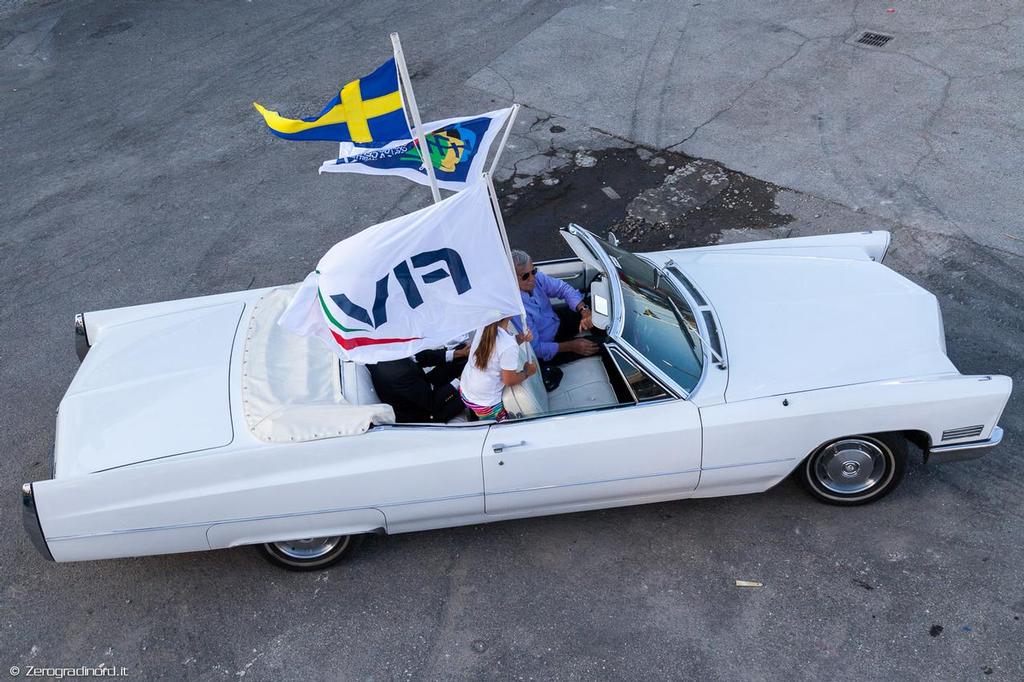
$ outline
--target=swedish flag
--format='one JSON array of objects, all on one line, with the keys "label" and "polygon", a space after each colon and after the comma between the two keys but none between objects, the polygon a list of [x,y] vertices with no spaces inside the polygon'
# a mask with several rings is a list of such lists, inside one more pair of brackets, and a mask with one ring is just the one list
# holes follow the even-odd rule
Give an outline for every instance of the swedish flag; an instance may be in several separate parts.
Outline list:
[{"label": "swedish flag", "polygon": [[399,87],[396,61],[393,57],[369,75],[346,84],[316,117],[290,120],[254,102],[254,106],[262,116],[273,134],[288,140],[309,140],[383,144],[397,140],[407,140],[412,138],[403,107],[403,102]]}]

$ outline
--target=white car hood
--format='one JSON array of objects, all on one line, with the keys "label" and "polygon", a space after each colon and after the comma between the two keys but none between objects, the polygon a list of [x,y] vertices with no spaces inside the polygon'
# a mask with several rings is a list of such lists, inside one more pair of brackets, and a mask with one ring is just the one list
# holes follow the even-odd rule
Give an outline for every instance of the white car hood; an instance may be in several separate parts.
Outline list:
[{"label": "white car hood", "polygon": [[88,353],[59,407],[55,452],[55,477],[93,472],[170,455],[229,445],[233,438],[229,396],[229,370],[233,345],[244,303],[232,302],[146,318],[109,328]]},{"label": "white car hood", "polygon": [[864,259],[825,258],[804,256],[727,253],[688,254],[677,252],[670,254],[678,266],[706,296],[719,319],[730,370],[725,398],[729,402],[815,389],[898,378],[957,372],[945,354],[941,318],[935,296],[879,263]]}]

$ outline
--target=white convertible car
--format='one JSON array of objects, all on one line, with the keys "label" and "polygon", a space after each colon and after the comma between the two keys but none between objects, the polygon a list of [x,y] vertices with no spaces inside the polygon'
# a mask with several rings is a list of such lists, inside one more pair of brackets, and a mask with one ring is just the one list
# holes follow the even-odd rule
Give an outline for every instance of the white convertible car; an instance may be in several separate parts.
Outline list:
[{"label": "white convertible car", "polygon": [[871,232],[760,242],[634,255],[575,225],[561,231],[578,257],[539,264],[540,269],[590,294],[596,327],[607,332],[599,355],[565,365],[561,385],[549,395],[538,376],[506,392],[507,423],[395,424],[393,409],[377,398],[365,367],[338,361],[321,342],[288,335],[275,324],[296,286],[265,289],[87,313],[75,319],[81,366],[59,407],[52,478],[22,486],[25,527],[42,555],[56,561],[99,559],[257,545],[277,564],[294,569],[319,569],[345,556],[362,533],[397,533],[659,501],[763,492],[794,473],[815,498],[846,506],[876,501],[897,486],[906,468],[910,443],[932,462],[977,457],[1001,441],[999,420],[1012,388],[1008,376],[962,376],[946,356],[941,313],[935,296],[881,264],[889,233]]}]

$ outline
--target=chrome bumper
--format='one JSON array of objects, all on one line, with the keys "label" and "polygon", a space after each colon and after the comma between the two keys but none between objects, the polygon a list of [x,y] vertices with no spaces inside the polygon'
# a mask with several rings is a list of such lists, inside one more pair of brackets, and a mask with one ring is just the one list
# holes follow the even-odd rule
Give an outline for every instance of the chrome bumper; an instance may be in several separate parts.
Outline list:
[{"label": "chrome bumper", "polygon": [[90,347],[84,319],[84,314],[78,313],[75,317],[75,345],[77,355],[80,361],[83,360]]},{"label": "chrome bumper", "polygon": [[1003,435],[1003,430],[997,426],[992,431],[989,440],[977,441],[932,447],[928,451],[926,462],[942,463],[974,459],[987,454],[988,450],[1001,442]]},{"label": "chrome bumper", "polygon": [[43,557],[51,561],[54,560],[45,540],[38,517],[31,483],[26,483],[22,485],[22,511],[24,527],[33,544]]}]

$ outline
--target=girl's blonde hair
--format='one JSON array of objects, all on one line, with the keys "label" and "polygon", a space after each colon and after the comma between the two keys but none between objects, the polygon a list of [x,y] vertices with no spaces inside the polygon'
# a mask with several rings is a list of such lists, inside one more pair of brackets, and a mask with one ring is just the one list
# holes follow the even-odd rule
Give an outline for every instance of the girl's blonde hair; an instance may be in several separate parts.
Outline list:
[{"label": "girl's blonde hair", "polygon": [[504,319],[492,323],[483,328],[480,332],[480,341],[474,354],[474,363],[477,368],[483,370],[487,368],[488,362],[496,344],[496,340],[499,326],[503,325]]}]

